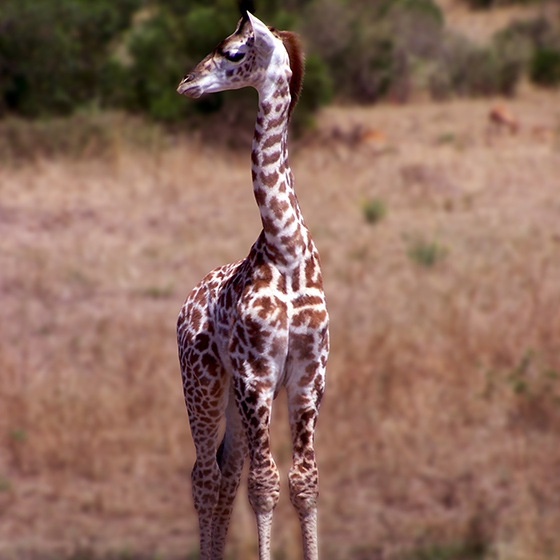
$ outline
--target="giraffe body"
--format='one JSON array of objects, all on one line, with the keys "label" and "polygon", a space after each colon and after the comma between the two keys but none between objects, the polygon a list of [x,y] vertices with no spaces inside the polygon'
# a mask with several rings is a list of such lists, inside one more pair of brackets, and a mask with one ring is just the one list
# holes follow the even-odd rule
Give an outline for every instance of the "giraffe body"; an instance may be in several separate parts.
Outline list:
[{"label": "giraffe body", "polygon": [[[240,20],[236,32],[225,40],[182,81],[177,91],[193,98],[204,93],[251,86],[259,91],[259,104],[251,157],[254,194],[264,228],[245,259],[213,270],[192,290],[179,315],[177,333],[184,392],[197,457],[192,473],[193,500],[199,517],[202,560],[221,559],[224,555],[225,539],[242,468],[247,455],[250,461],[248,485],[249,500],[257,518],[260,560],[269,560],[272,513],[279,497],[279,475],[270,450],[269,426],[273,399],[281,388],[286,387],[292,440],[292,466],[289,473],[290,497],[301,523],[305,560],[317,559],[317,514],[318,474],[313,444],[315,426],[324,388],[329,343],[327,310],[323,291],[319,255],[304,222],[294,191],[287,150],[288,119],[297,99],[302,77],[302,57],[295,35],[270,29],[249,13]],[[218,446],[220,423],[225,415],[226,427],[224,438]]]}]

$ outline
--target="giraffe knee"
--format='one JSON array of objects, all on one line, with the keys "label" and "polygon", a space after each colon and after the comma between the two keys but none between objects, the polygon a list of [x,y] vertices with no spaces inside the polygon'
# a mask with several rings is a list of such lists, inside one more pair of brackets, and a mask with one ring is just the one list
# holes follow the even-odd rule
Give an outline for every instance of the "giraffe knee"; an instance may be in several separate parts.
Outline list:
[{"label": "giraffe knee", "polygon": [[255,468],[251,468],[248,477],[248,491],[250,504],[256,513],[266,513],[272,511],[276,506],[279,500],[280,484],[280,479],[278,469],[272,460],[271,463],[265,467]]},{"label": "giraffe knee", "polygon": [[318,489],[318,472],[316,466],[310,469],[305,469],[294,466],[290,471],[288,476],[290,493],[290,499],[292,504],[300,516],[308,514],[317,509]]}]

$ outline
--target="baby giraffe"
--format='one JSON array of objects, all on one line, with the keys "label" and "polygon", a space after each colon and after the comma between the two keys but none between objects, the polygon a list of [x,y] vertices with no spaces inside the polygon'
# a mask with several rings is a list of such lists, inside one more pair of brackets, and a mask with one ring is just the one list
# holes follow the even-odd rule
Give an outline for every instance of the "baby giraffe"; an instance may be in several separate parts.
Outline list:
[{"label": "baby giraffe", "polygon": [[[286,387],[292,443],[292,463],[289,473],[290,498],[301,523],[304,560],[317,560],[317,517],[318,473],[314,449],[314,433],[325,382],[325,371],[329,347],[328,318],[323,289],[319,255],[303,219],[294,190],[294,183],[287,152],[288,122],[300,92],[303,75],[303,55],[298,38],[293,33],[271,29],[247,12],[239,22],[236,30],[182,79],[177,92],[196,99],[203,94],[251,86],[258,90],[259,102],[251,154],[253,190],[264,228],[245,259],[211,271],[189,295],[179,315],[177,327],[178,346],[184,393],[197,457],[192,473],[193,500],[199,517],[201,560],[223,560],[227,529],[244,462],[249,455],[248,494],[258,524],[259,560],[269,560],[272,515],[279,497],[279,473],[271,454],[269,430],[272,403],[281,387]],[[218,447],[221,420],[226,419],[225,435]]]}]

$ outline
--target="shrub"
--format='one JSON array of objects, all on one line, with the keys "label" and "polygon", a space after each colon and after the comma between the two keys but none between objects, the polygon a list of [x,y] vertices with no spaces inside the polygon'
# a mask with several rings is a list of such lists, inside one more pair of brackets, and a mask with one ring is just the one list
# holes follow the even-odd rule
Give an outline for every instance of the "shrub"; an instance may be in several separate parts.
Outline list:
[{"label": "shrub", "polygon": [[3,0],[0,12],[0,115],[10,112],[31,117],[53,114],[68,114],[81,105],[91,102],[98,97],[100,80],[112,42],[128,25],[141,0],[100,0],[96,2],[80,0]]},{"label": "shrub", "polygon": [[495,0],[465,0],[466,2],[471,8],[476,9],[489,9],[494,3],[495,5]]},{"label": "shrub", "polygon": [[448,255],[448,249],[436,240],[427,241],[425,238],[416,238],[409,241],[407,253],[410,259],[417,264],[427,268],[431,268],[441,261]]},{"label": "shrub", "polygon": [[[195,0],[188,2],[173,0],[101,0],[94,2],[86,0],[5,0],[0,9],[0,116],[9,113],[29,117],[67,115],[84,106],[115,107],[146,114],[157,120],[174,121],[193,113],[217,112],[227,100],[229,112],[240,112],[252,94],[226,95],[217,94],[189,104],[176,94],[176,88],[182,76],[231,32],[239,16],[236,3],[224,0]],[[309,115],[330,98],[331,86],[323,61],[316,55],[309,55],[306,83],[297,117],[299,124],[310,122]],[[280,28],[293,28],[297,21],[293,14],[303,9],[306,0],[292,0],[285,5],[291,12],[280,8],[280,2],[268,2],[260,16]]]},{"label": "shrub", "polygon": [[386,205],[382,199],[376,198],[365,200],[362,205],[362,209],[366,222],[370,224],[375,224],[381,221],[385,217],[387,213],[387,209]]},{"label": "shrub", "polygon": [[539,3],[542,0],[462,0],[467,4],[474,9],[489,9],[496,6],[504,5],[523,4]]},{"label": "shrub", "polygon": [[479,96],[500,94],[505,95],[512,95],[521,76],[523,67],[522,61],[515,54],[500,46],[479,47],[460,35],[447,34],[442,43],[441,50],[436,60],[429,79],[429,85],[432,95],[437,99],[447,98],[453,95],[464,96]]},{"label": "shrub", "polygon": [[521,68],[527,71],[531,80],[542,86],[554,87],[560,84],[560,27],[553,25],[551,20],[542,17],[538,17],[533,19],[524,21],[515,21],[494,36],[493,43],[497,49],[511,60],[515,60]]},{"label": "shrub", "polygon": [[[126,70],[132,93],[124,100],[126,108],[146,113],[157,120],[174,121],[186,116],[196,114],[214,113],[223,108],[237,119],[254,121],[254,110],[248,112],[246,108],[253,95],[245,91],[225,94],[220,93],[187,103],[176,94],[176,88],[182,76],[203,58],[225,37],[230,34],[239,16],[235,3],[222,0],[206,1],[197,1],[189,3],[165,0],[152,6],[149,16],[133,28],[127,41],[127,49],[131,62]],[[300,105],[295,114],[295,125],[300,128],[308,124],[310,115],[321,105],[329,101],[331,97],[331,84],[323,62],[318,56],[311,54],[307,57],[306,74]],[[266,5],[266,14],[258,13],[262,18],[280,28],[292,28],[296,19],[277,8],[274,2]]]},{"label": "shrub", "polygon": [[306,57],[304,82],[297,108],[292,117],[292,125],[296,134],[313,125],[313,116],[318,109],[331,101],[333,96],[333,85],[325,63],[318,55],[312,53]]},{"label": "shrub", "polygon": [[126,43],[127,53],[132,61],[123,73],[127,78],[130,89],[129,93],[123,100],[126,109],[143,112],[156,119],[171,120],[182,116],[188,105],[183,102],[176,93],[177,86],[186,69],[184,50],[184,40],[172,15],[162,10],[155,13],[149,18],[141,22],[132,29]]},{"label": "shrub", "polygon": [[335,93],[340,97],[362,102],[372,102],[394,91],[402,91],[402,98],[407,96],[414,57],[423,57],[433,50],[444,22],[441,12],[433,0],[373,0],[368,2],[356,0],[345,2],[338,0],[313,1],[305,12],[303,31],[309,43],[310,51],[318,54],[325,62],[334,85]]},{"label": "shrub", "polygon": [[493,38],[493,43],[503,50],[508,50],[515,49],[517,56],[528,62],[533,49],[537,46],[542,46],[550,41],[554,32],[550,22],[546,18],[540,17],[528,20],[515,20],[503,29],[497,32]]},{"label": "shrub", "polygon": [[536,83],[543,86],[556,87],[560,84],[560,50],[549,48],[539,48],[534,51],[530,64],[530,78]]},{"label": "shrub", "polygon": [[[239,16],[236,3],[229,0],[98,0],[4,0],[0,9],[0,116],[9,113],[29,117],[67,115],[82,107],[123,108],[162,121],[175,122],[187,117],[201,122],[201,115],[226,113],[236,127],[254,119],[254,96],[246,91],[213,95],[187,103],[175,93],[180,78],[230,33]],[[306,41],[307,71],[299,107],[293,116],[296,132],[312,124],[314,111],[334,97],[367,104],[384,97],[405,101],[414,87],[428,87],[434,97],[513,94],[523,70],[539,85],[553,86],[560,83],[560,30],[543,17],[512,24],[496,35],[488,46],[481,47],[445,31],[442,11],[433,0],[273,0],[259,3],[259,17],[278,28],[299,30]],[[488,4],[492,0],[470,0]],[[250,8],[251,0],[240,2]]]}]

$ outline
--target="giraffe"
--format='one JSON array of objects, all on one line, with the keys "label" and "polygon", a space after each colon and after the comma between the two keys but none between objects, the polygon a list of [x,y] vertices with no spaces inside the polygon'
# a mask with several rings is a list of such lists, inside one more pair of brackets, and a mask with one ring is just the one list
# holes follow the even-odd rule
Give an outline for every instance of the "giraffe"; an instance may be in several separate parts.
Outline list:
[{"label": "giraffe", "polygon": [[[271,453],[269,431],[272,403],[281,388],[286,389],[292,446],[292,462],[288,476],[290,498],[301,524],[304,560],[318,559],[317,528],[318,471],[314,452],[314,433],[325,384],[325,371],[329,348],[328,316],[323,289],[319,255],[304,221],[294,190],[294,178],[287,159],[288,120],[298,99],[303,77],[303,55],[297,35],[269,27],[246,11],[233,34],[225,39],[180,82],[177,92],[196,99],[203,94],[251,86],[258,91],[258,109],[251,155],[253,189],[263,228],[246,259],[212,270],[190,293],[178,317],[177,336],[184,394],[197,457],[191,475],[193,499],[199,520],[201,560],[224,558],[226,535],[244,461],[249,458],[248,487],[249,500],[257,521],[259,560],[270,560],[272,513],[279,499],[280,482],[278,470]],[[221,421],[226,417],[224,437],[218,446]]]}]

